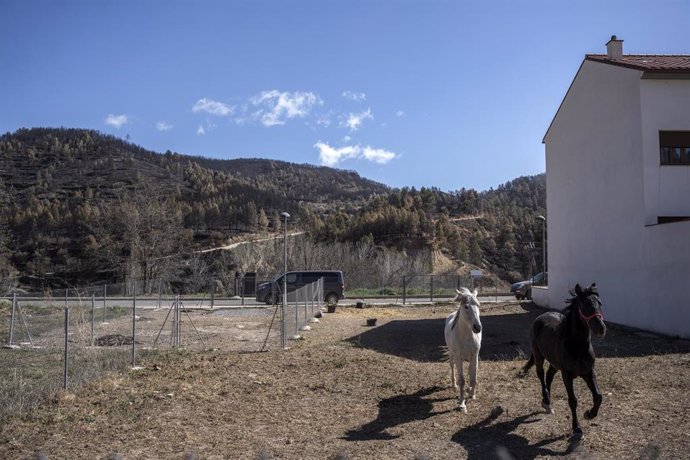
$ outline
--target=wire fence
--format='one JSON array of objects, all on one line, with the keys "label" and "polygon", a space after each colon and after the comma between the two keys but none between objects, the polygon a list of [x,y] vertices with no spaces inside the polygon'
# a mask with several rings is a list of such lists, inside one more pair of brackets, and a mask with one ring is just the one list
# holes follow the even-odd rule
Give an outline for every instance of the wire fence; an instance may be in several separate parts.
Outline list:
[{"label": "wire fence", "polygon": [[[177,295],[183,296],[189,302],[193,301],[197,306],[212,306],[227,304],[229,300],[245,300],[253,298],[259,285],[265,282],[270,282],[279,277],[282,273],[237,272],[234,277],[226,278],[209,277],[191,284],[203,288],[192,290],[186,285],[178,281],[162,279],[142,280],[130,279],[126,282],[81,286],[59,287],[61,288],[34,285],[20,289],[13,288],[13,283],[6,283],[5,297],[16,293],[19,298],[43,299],[61,302],[66,298],[70,301],[83,301],[93,296],[104,301],[130,299],[134,296],[156,298],[161,305],[172,302]],[[399,273],[385,273],[365,278],[344,272],[347,297],[425,297],[433,301],[436,297],[445,297],[452,296],[456,288],[463,286],[470,288],[476,287],[481,292],[508,292],[510,286],[491,277],[449,274]]]},{"label": "wire fence", "polygon": [[14,295],[0,303],[0,317],[8,318],[0,333],[0,359],[4,363],[0,368],[0,421],[10,414],[20,414],[31,409],[48,395],[77,386],[109,371],[129,368],[136,369],[141,356],[167,349],[183,348],[194,349],[217,349],[239,352],[253,352],[271,349],[287,348],[288,340],[297,340],[323,308],[323,281],[319,281],[288,294],[284,308],[280,305],[241,306],[214,308],[197,298],[184,298],[178,295],[171,298],[156,297],[140,298],[136,296],[121,299],[81,295],[67,295],[59,301],[53,297],[40,298]]},{"label": "wire fence", "polygon": [[[321,309],[324,305],[323,278],[320,278],[318,281],[304,286],[294,291],[288,293],[285,297],[285,302],[283,307],[282,303],[284,322],[284,332],[283,336],[285,340],[299,340],[301,337],[300,331],[310,330],[310,323],[316,323],[322,315]],[[283,340],[283,348],[287,345]],[[281,299],[281,295],[274,298]]]},{"label": "wire fence", "polygon": [[[29,410],[48,394],[80,385],[110,370],[135,368],[142,356],[168,349],[215,349],[239,352],[254,352],[262,350],[288,348],[291,340],[299,340],[328,310],[335,311],[336,306],[324,304],[324,278],[288,293],[283,304],[281,295],[274,296],[273,304],[258,303],[254,298],[257,285],[273,276],[238,276],[233,291],[217,293],[213,281],[208,281],[209,291],[184,295],[176,294],[169,283],[159,281],[154,294],[144,295],[136,282],[34,292],[18,291],[0,301],[0,318],[7,318],[0,327],[0,358],[4,365],[0,367],[0,422],[5,416]],[[477,278],[448,275],[407,275],[379,280],[355,289],[346,289],[346,295],[351,298],[385,296],[404,304],[420,298],[436,301],[448,301],[460,286],[477,287],[485,295],[498,289]]]}]

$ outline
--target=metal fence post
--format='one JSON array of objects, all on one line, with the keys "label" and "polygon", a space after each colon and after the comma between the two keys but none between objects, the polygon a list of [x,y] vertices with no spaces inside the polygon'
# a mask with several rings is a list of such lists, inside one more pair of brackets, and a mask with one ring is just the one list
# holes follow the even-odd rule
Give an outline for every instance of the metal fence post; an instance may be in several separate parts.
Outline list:
[{"label": "metal fence post", "polygon": [[158,296],[157,309],[160,309],[161,307],[161,296],[162,284],[162,280],[160,277],[159,279]]},{"label": "metal fence post", "polygon": [[103,289],[103,322],[106,322],[106,306],[107,288],[107,284],[104,284]]},{"label": "metal fence post", "polygon": [[63,389],[67,390],[68,374],[68,336],[69,330],[68,326],[69,322],[69,307],[65,304],[64,313],[65,313],[64,320],[64,355],[63,378]]},{"label": "metal fence post", "polygon": [[15,317],[16,301],[16,292],[13,292],[12,308],[11,315],[10,327],[9,340],[8,347],[12,349],[13,343],[13,333]]},{"label": "metal fence post", "polygon": [[433,298],[434,282],[434,274],[430,275],[430,301],[433,302]]},{"label": "metal fence post", "polygon": [[132,358],[132,368],[136,367],[135,366],[135,348],[136,326],[136,279],[133,282],[133,301],[132,324],[132,350],[131,354]]},{"label": "metal fence post", "polygon": [[91,325],[91,346],[94,346],[94,335],[95,315],[95,293],[92,292],[91,307],[92,318]]},{"label": "metal fence post", "polygon": [[214,307],[215,287],[215,285],[214,280],[211,280],[210,293],[210,308],[213,309]]},{"label": "metal fence post", "polygon": [[407,283],[406,275],[403,275],[402,280],[402,302],[404,306],[406,303],[406,281]]}]

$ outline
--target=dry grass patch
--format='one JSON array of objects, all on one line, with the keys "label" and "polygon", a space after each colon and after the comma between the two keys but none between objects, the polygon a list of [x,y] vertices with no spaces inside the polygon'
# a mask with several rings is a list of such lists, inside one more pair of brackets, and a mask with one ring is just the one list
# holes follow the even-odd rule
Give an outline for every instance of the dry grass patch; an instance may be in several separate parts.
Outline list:
[{"label": "dry grass patch", "polygon": [[[538,381],[534,375],[522,379],[515,377],[524,360],[527,326],[540,310],[508,303],[483,310],[484,334],[477,399],[468,403],[468,414],[458,413],[455,391],[449,387],[449,365],[442,361],[443,320],[453,307],[337,308],[286,351],[250,352],[175,350],[155,352],[145,358],[144,370],[113,374],[76,391],[73,398],[65,395],[23,417],[12,418],[0,428],[0,458],[30,458],[40,451],[50,458],[104,458],[118,454],[126,459],[183,458],[379,459],[491,458],[506,451],[516,458],[582,456],[598,458],[683,457],[690,448],[686,437],[690,424],[684,416],[690,408],[687,387],[690,381],[690,347],[688,342],[641,335],[613,328],[605,340],[594,345],[604,355],[596,362],[605,399],[598,418],[591,422],[583,421],[584,439],[579,446],[569,443],[569,412],[564,388],[558,377],[553,386],[555,415],[545,415],[541,409]],[[585,383],[577,380],[576,389],[582,411],[592,403]],[[366,318],[377,317],[376,327],[366,327]]]}]

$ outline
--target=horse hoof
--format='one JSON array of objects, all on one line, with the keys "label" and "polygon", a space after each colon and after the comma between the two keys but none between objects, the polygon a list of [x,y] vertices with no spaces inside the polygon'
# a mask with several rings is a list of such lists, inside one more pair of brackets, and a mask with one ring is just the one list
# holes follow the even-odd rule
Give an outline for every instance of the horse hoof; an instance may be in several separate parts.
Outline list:
[{"label": "horse hoof", "polygon": [[586,411],[585,411],[584,415],[587,420],[590,420],[594,418],[599,414],[597,413],[593,413],[593,411],[588,410]]},{"label": "horse hoof", "polygon": [[580,428],[576,428],[578,429],[575,429],[571,437],[571,440],[576,441],[580,441],[584,438],[582,430]]},{"label": "horse hoof", "polygon": [[459,406],[459,410],[463,413],[467,413],[467,409],[465,404],[464,403]]},{"label": "horse hoof", "polygon": [[551,405],[545,404],[547,403],[542,403],[542,405],[545,410],[547,414],[554,414],[554,412]]}]

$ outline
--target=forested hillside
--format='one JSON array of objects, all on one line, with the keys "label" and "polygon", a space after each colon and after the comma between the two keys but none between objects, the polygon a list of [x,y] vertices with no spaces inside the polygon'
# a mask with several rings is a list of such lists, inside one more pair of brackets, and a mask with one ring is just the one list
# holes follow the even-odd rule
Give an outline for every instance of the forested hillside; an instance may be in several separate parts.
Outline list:
[{"label": "forested hillside", "polygon": [[[0,221],[0,274],[8,286],[38,283],[80,285],[98,282],[114,282],[136,276],[148,286],[159,276],[184,278],[197,251],[251,235],[281,232],[280,211],[291,213],[290,229],[301,230],[317,243],[347,243],[399,250],[433,249],[447,254],[459,263],[468,262],[491,271],[509,281],[527,275],[535,251],[530,249],[530,242],[540,243],[540,227],[534,217],[545,210],[544,175],[517,179],[488,192],[460,189],[452,194],[435,189],[394,189],[362,178],[355,172],[269,160],[251,159],[221,160],[188,156],[172,152],[156,153],[117,138],[94,131],[77,129],[33,128],[0,136],[0,201],[3,211]],[[206,261],[210,272],[219,272],[218,260]],[[225,260],[223,269],[231,269],[232,261]]]}]

